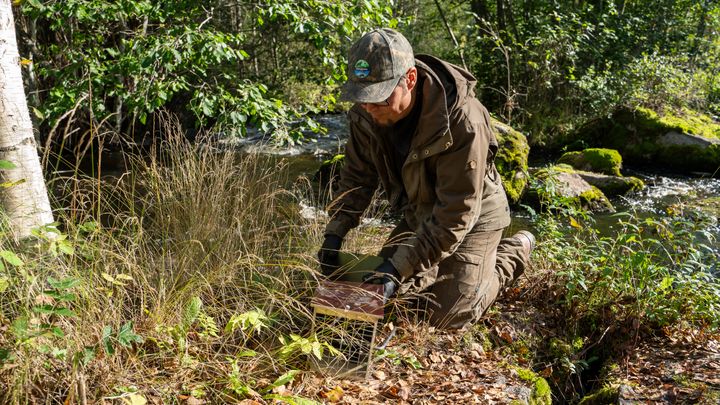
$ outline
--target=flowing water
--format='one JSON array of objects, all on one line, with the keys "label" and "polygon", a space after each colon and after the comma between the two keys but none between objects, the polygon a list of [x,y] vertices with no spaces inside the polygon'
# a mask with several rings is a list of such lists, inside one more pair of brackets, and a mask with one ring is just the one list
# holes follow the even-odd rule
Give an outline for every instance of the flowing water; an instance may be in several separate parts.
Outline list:
[{"label": "flowing water", "polygon": [[[640,192],[613,200],[617,212],[632,212],[642,217],[660,217],[668,215],[669,210],[691,207],[697,202],[713,198],[720,198],[720,178],[692,177],[666,173],[660,174],[641,171],[630,171],[626,174],[641,178],[646,184],[646,188]],[[249,152],[261,152],[285,157],[294,173],[312,178],[322,161],[342,151],[348,135],[348,130],[345,114],[323,115],[316,120],[328,129],[327,134],[320,136],[313,134],[305,134],[310,141],[303,144],[279,147],[274,146],[259,134],[251,134],[245,139],[228,142],[241,150]],[[595,214],[594,218],[601,233],[610,232],[617,221],[615,216],[608,214]],[[521,210],[515,210],[513,214],[512,230],[532,227],[529,216]],[[715,217],[707,229],[710,234],[715,236],[715,241],[709,241],[720,249],[720,222]],[[307,212],[318,212],[311,209]]]}]

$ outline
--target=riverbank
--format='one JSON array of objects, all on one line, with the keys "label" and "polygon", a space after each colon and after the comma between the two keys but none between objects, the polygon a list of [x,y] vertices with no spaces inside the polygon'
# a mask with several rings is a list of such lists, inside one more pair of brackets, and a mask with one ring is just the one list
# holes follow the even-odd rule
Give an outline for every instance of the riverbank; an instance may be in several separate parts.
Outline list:
[{"label": "riverbank", "polygon": [[[320,376],[307,363],[314,356],[331,353],[332,344],[313,335],[310,299],[320,279],[316,256],[324,225],[323,216],[304,216],[300,207],[314,195],[310,180],[295,179],[286,163],[204,145],[193,145],[180,138],[168,143],[162,156],[129,156],[131,171],[99,181],[75,172],[52,180],[60,227],[39,230],[36,245],[19,245],[1,232],[0,313],[0,401],[7,403],[69,403],[146,401],[152,403],[272,403],[278,399],[288,403],[386,401],[428,403],[442,401],[501,402],[538,400],[573,403],[610,380],[603,367],[619,363],[621,373],[632,373],[626,364],[640,344],[669,331],[698,330],[689,343],[706,344],[717,331],[720,283],[712,276],[717,256],[697,239],[708,226],[699,219],[689,220],[676,212],[661,218],[620,217],[609,234],[599,235],[591,218],[581,211],[564,210],[527,216],[539,237],[532,268],[475,329],[465,334],[446,334],[404,321],[401,315],[390,319],[398,330],[367,382],[341,382]],[[388,228],[371,217],[347,237],[347,250],[374,254]],[[714,388],[707,383],[707,398],[713,398]],[[630,341],[630,352],[617,351]]]}]

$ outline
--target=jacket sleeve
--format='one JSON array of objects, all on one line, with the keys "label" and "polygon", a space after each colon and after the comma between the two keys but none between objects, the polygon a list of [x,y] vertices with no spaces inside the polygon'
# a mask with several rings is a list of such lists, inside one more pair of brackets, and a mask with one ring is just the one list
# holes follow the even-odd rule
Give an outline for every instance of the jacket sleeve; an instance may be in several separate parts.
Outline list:
[{"label": "jacket sleeve", "polygon": [[370,156],[371,147],[369,135],[362,131],[356,122],[350,121],[350,136],[346,146],[344,163],[341,170],[337,193],[338,197],[328,206],[328,212],[331,218],[325,230],[325,235],[331,234],[344,238],[348,231],[358,225],[360,217],[368,206],[374,194],[378,184],[378,177],[376,168]]},{"label": "jacket sleeve", "polygon": [[430,216],[418,226],[412,239],[398,248],[391,261],[404,278],[428,270],[453,253],[473,227],[479,216],[482,202],[484,179],[486,173],[489,149],[490,130],[489,123],[482,114],[476,114],[472,119],[463,111],[451,125],[453,144],[449,149],[437,155],[428,169],[433,171],[436,179],[435,188],[436,199]]}]

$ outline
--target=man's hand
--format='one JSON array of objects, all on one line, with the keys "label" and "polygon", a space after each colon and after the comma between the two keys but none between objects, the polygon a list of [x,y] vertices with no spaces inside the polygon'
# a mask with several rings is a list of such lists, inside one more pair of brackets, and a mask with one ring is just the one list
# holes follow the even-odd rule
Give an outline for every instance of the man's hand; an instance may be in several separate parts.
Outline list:
[{"label": "man's hand", "polygon": [[382,284],[384,287],[384,296],[386,303],[390,297],[394,294],[398,286],[401,277],[398,271],[390,261],[386,260],[372,272],[363,277],[363,282],[373,284]]},{"label": "man's hand", "polygon": [[320,263],[322,273],[326,276],[330,276],[334,272],[340,267],[338,254],[342,244],[342,238],[336,235],[326,235],[325,239],[318,253],[318,259]]}]

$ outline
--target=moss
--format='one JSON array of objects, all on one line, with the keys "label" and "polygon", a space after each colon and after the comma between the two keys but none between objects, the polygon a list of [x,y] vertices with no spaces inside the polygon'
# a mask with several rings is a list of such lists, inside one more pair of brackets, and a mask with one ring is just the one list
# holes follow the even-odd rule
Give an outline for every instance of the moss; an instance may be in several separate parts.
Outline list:
[{"label": "moss", "polygon": [[606,405],[617,404],[619,395],[618,387],[606,386],[595,392],[582,398],[578,405]]},{"label": "moss", "polygon": [[620,169],[622,165],[622,158],[619,152],[613,149],[599,148],[589,148],[579,152],[569,152],[564,154],[558,161],[558,163],[565,163],[570,165],[576,169],[606,174],[608,175],[621,176]]},{"label": "moss", "polygon": [[533,384],[531,396],[528,401],[529,405],[548,405],[552,404],[552,393],[549,385],[545,379],[541,377],[531,370],[520,367],[512,367],[517,371],[519,378]]},{"label": "moss", "polygon": [[613,180],[600,182],[595,182],[585,179],[594,186],[598,187],[606,196],[611,197],[620,195],[624,195],[628,193],[641,190],[645,188],[645,184],[641,179],[631,176],[627,177],[618,177],[610,178]]},{"label": "moss", "polygon": [[529,146],[526,138],[523,134],[504,124],[496,120],[492,120],[492,124],[499,146],[498,153],[495,159],[495,163],[501,176],[509,201],[513,204],[517,203],[527,186],[528,179],[526,174],[528,170],[528,164]]},{"label": "moss", "polygon": [[665,112],[661,115],[655,113],[646,109],[639,108],[638,111],[643,110],[646,114],[653,113],[654,117],[660,125],[668,129],[674,129],[680,132],[691,134],[713,139],[720,139],[720,124],[714,122],[712,118],[708,115],[686,109],[681,110],[677,115],[670,112]]},{"label": "moss", "polygon": [[689,145],[663,145],[658,142],[658,138],[670,132],[687,133],[713,139],[720,139],[720,123],[713,122],[709,116],[688,110],[672,113],[667,111],[660,114],[645,108],[630,109],[624,108],[614,112],[611,118],[592,120],[580,128],[578,136],[589,145],[617,149],[622,155],[626,162],[633,164],[648,164],[682,172],[691,172],[695,171],[715,173],[720,165],[720,143],[706,147]]},{"label": "moss", "polygon": [[601,190],[594,186],[591,186],[591,189],[580,194],[579,199],[582,206],[589,206],[592,210],[597,211],[615,211],[613,206],[608,199]]},{"label": "moss", "polygon": [[532,205],[542,205],[542,200],[568,200],[574,205],[584,207],[594,211],[614,211],[614,207],[602,191],[598,188],[591,185],[589,189],[577,196],[572,196],[564,195],[561,191],[563,187],[548,186],[548,179],[554,178],[557,173],[561,173],[578,174],[577,170],[566,164],[559,164],[550,167],[541,169],[534,173],[534,177],[542,183],[537,188],[533,188],[526,198],[526,202]]}]

